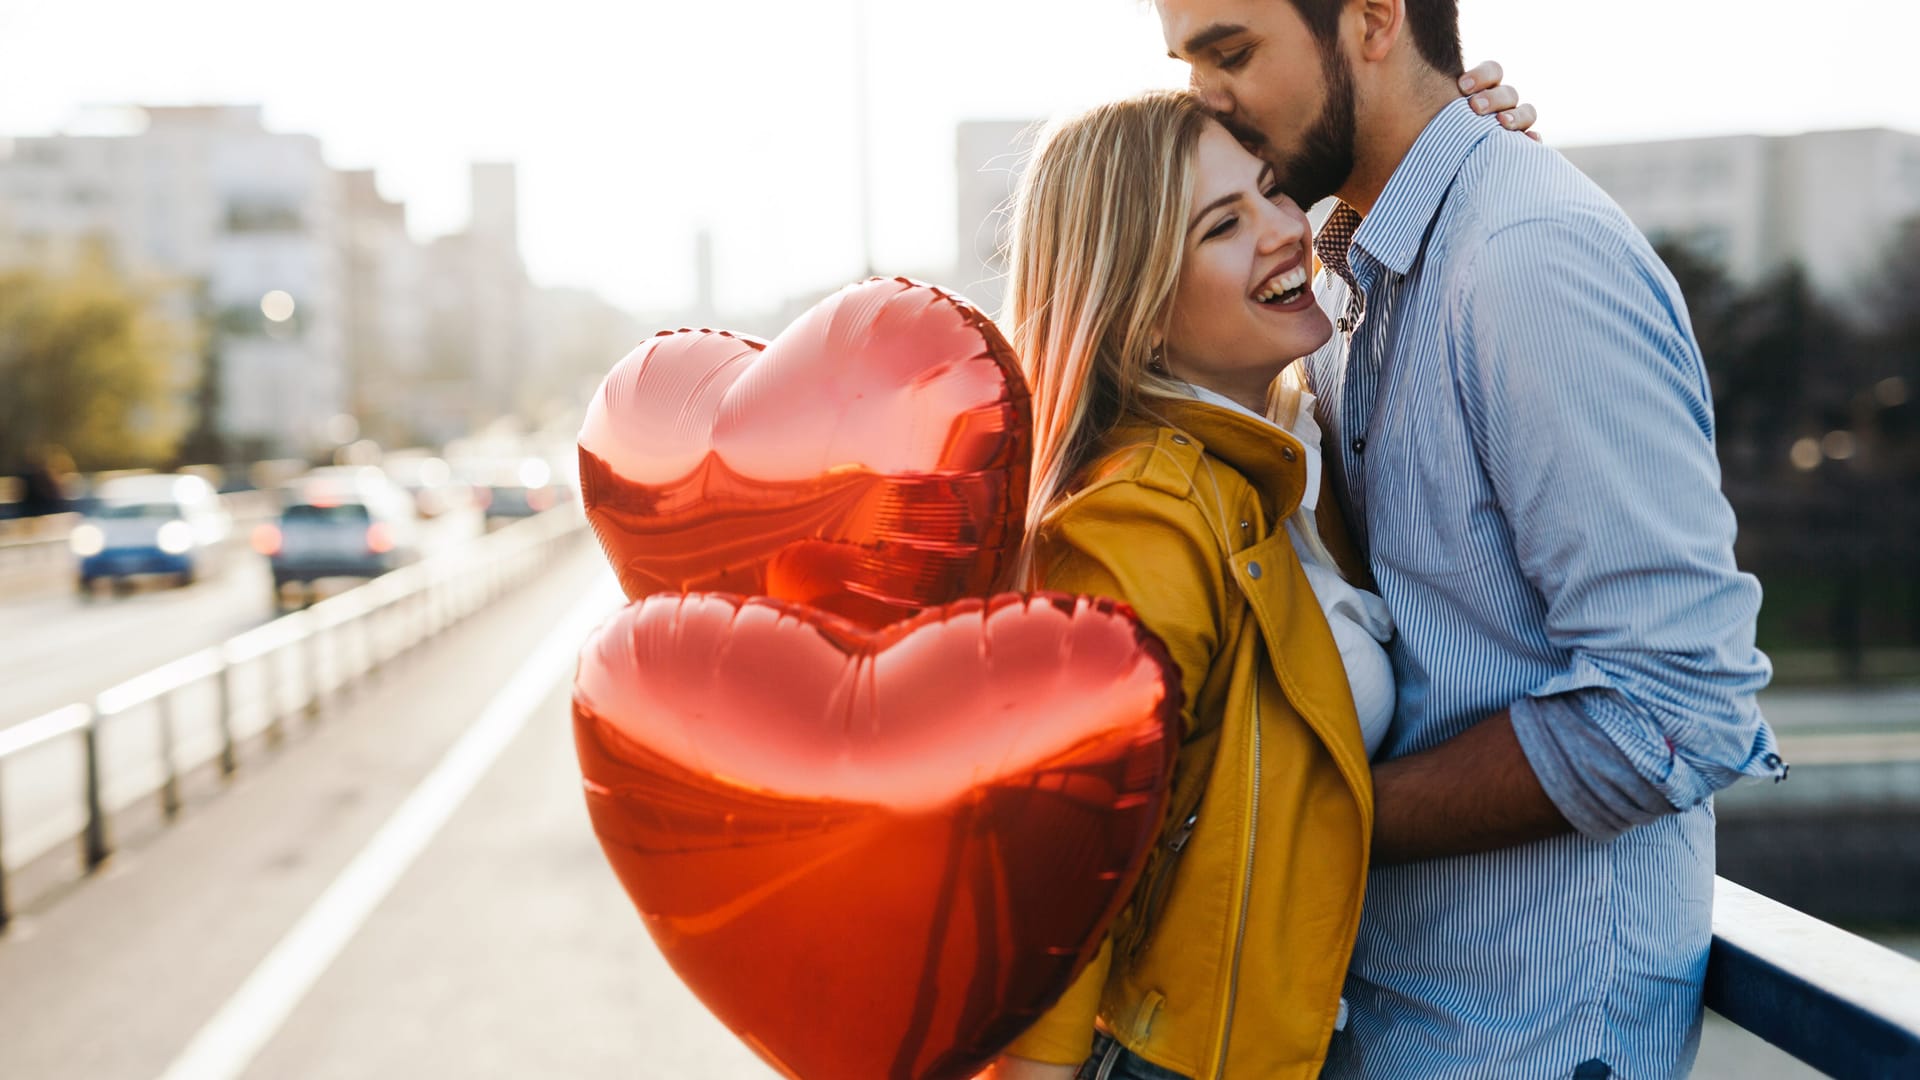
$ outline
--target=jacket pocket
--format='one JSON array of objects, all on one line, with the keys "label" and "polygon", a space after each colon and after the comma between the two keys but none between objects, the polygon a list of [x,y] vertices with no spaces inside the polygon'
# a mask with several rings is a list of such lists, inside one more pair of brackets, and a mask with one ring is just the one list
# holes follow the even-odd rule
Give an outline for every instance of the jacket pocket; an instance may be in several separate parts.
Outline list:
[{"label": "jacket pocket", "polygon": [[1177,773],[1170,803],[1169,822],[1148,858],[1115,938],[1116,955],[1132,961],[1144,953],[1163,913],[1183,854],[1197,826],[1212,756],[1218,745],[1218,738],[1208,738],[1189,745],[1184,752],[1200,757],[1205,767],[1183,766]]},{"label": "jacket pocket", "polygon": [[1134,914],[1119,943],[1121,955],[1131,960],[1143,953],[1151,938],[1165,904],[1181,854],[1197,822],[1196,810],[1179,819],[1180,823],[1161,843],[1151,857],[1136,894]]}]

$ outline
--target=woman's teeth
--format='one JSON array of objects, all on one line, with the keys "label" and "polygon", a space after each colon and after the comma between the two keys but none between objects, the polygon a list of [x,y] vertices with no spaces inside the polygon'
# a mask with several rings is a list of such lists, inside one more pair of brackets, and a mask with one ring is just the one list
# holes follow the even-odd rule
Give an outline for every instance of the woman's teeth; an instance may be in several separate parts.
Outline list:
[{"label": "woman's teeth", "polygon": [[1307,268],[1301,265],[1276,275],[1270,279],[1254,297],[1256,301],[1265,304],[1283,303],[1292,301],[1307,287],[1309,276]]}]

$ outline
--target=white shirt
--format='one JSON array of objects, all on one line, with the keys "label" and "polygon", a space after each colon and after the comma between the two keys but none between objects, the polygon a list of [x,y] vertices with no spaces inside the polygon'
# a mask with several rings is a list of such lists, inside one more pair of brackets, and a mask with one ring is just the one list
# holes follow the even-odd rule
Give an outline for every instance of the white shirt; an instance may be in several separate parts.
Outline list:
[{"label": "white shirt", "polygon": [[[1347,583],[1335,565],[1320,555],[1320,548],[1304,539],[1318,531],[1314,516],[1321,484],[1321,433],[1313,417],[1314,396],[1302,389],[1299,412],[1289,431],[1303,446],[1307,482],[1299,509],[1285,521],[1287,532],[1333,635],[1346,671],[1367,753],[1371,757],[1383,742],[1394,711],[1396,696],[1392,666],[1384,645],[1393,638],[1393,621],[1383,598]],[[1271,421],[1226,396],[1189,383],[1195,398],[1248,415],[1271,425]]]}]

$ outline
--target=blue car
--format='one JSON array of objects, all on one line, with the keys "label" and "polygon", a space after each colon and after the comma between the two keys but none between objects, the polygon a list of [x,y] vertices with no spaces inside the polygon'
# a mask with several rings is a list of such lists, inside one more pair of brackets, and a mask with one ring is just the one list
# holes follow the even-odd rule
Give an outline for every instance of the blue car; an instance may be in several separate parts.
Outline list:
[{"label": "blue car", "polygon": [[83,595],[91,595],[98,582],[105,581],[119,587],[138,577],[162,576],[187,586],[211,569],[230,531],[231,521],[210,485],[194,476],[142,476],[117,479],[101,489],[97,507],[70,533],[69,544],[76,558],[77,584]]}]

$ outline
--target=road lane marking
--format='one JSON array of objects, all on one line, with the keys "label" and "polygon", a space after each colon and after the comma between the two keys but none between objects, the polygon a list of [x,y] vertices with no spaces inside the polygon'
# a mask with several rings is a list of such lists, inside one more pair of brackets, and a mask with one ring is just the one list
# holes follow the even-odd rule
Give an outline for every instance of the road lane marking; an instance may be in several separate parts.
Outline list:
[{"label": "road lane marking", "polygon": [[348,943],[559,682],[569,677],[588,631],[616,608],[620,596],[610,579],[601,578],[587,597],[572,607],[432,770],[162,1074],[161,1080],[228,1080],[240,1076]]}]

